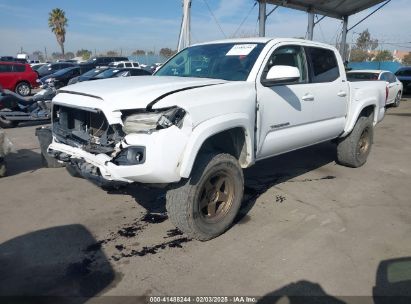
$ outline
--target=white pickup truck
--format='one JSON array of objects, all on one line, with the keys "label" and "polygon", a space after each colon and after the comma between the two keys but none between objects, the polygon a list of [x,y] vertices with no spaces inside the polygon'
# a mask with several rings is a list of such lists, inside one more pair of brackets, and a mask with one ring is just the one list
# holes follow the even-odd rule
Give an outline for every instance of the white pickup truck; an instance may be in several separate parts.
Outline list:
[{"label": "white pickup truck", "polygon": [[87,178],[102,186],[125,184],[136,182],[150,184],[168,184],[166,205],[171,222],[191,237],[201,240],[208,240],[221,234],[231,225],[240,207],[244,185],[242,168],[251,167],[256,161],[333,139],[337,144],[337,159],[340,164],[357,168],[365,163],[373,142],[373,127],[385,117],[386,83],[378,81],[348,83],[341,56],[334,47],[316,42],[293,39],[247,38],[198,44],[184,49],[169,60],[152,76],[120,78],[78,83],[61,89],[53,101],[53,141],[48,150],[49,154],[66,163],[68,170]]}]

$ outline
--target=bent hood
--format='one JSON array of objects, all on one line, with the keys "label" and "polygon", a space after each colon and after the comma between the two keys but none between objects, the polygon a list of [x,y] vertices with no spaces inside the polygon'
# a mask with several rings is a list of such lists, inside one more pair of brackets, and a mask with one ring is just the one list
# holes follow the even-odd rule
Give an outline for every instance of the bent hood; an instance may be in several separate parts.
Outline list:
[{"label": "bent hood", "polygon": [[145,108],[163,97],[176,93],[183,90],[194,89],[198,87],[220,84],[228,82],[224,80],[201,78],[171,77],[172,76],[137,76],[133,77],[123,77],[91,81],[81,82],[62,88],[53,100],[55,102],[70,103],[71,99],[75,105],[74,99],[84,97],[93,102],[81,105],[84,107],[109,108],[113,110],[132,109]]}]

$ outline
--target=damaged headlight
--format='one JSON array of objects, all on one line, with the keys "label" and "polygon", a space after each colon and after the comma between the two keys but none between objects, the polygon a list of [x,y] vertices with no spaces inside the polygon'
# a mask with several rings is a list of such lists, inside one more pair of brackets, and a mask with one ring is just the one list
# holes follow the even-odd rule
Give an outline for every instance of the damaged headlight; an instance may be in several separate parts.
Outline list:
[{"label": "damaged headlight", "polygon": [[128,115],[123,119],[123,130],[126,134],[142,132],[147,133],[156,130],[167,128],[174,125],[181,128],[182,121],[185,115],[185,110],[177,107],[173,107],[165,110],[159,110],[151,112],[147,112],[135,113]]}]

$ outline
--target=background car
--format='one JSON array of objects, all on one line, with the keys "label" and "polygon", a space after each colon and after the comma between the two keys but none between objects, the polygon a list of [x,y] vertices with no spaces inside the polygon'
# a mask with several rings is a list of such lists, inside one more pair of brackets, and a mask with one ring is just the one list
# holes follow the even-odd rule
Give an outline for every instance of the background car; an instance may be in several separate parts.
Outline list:
[{"label": "background car", "polygon": [[74,84],[75,83],[89,80],[95,76],[96,75],[102,72],[108,68],[106,67],[98,67],[100,68],[95,68],[84,73],[79,76],[71,78],[68,83],[68,85]]},{"label": "background car", "polygon": [[392,105],[398,107],[400,103],[402,96],[403,89],[403,85],[392,72],[388,71],[374,70],[354,70],[347,72],[347,79],[350,81],[358,81],[381,80],[387,82],[387,96],[386,105]]},{"label": "background car", "polygon": [[411,91],[411,67],[402,67],[404,68],[400,68],[395,74],[399,81],[400,80],[402,83],[404,88],[404,92],[410,93]]},{"label": "background car", "polygon": [[79,76],[81,73],[80,67],[76,66],[75,67],[71,67],[60,70],[52,74],[45,76],[40,79],[40,82],[43,84],[47,82],[54,82],[54,85],[56,89],[58,89],[67,85],[68,85],[69,80],[74,77]]},{"label": "background car", "polygon": [[99,67],[107,67],[110,63],[114,62],[123,61],[128,61],[127,57],[110,56],[110,57],[104,56],[106,57],[95,57],[91,58],[85,62],[80,64],[80,65],[84,71],[88,71],[94,68]]},{"label": "background car", "polygon": [[33,71],[29,64],[25,64],[14,62],[0,62],[0,84],[3,89],[7,89],[15,92],[22,96],[27,96],[31,94],[31,89],[37,87],[38,85],[36,81],[37,79],[37,72]]},{"label": "background car", "polygon": [[109,67],[116,68],[125,68],[130,67],[139,68],[140,66],[138,62],[126,61],[119,61],[117,62],[113,62],[108,65]]},{"label": "background car", "polygon": [[54,73],[58,71],[58,70],[65,69],[65,68],[77,66],[77,64],[65,62],[59,62],[57,63],[50,63],[45,65],[41,67],[37,70],[39,77],[40,78]]},{"label": "background car", "polygon": [[36,71],[43,66],[47,64],[48,63],[38,63],[34,64],[30,64],[31,68],[35,71]]},{"label": "background car", "polygon": [[119,69],[109,68],[89,79],[90,80],[96,80],[110,78],[118,77],[139,76],[150,76],[151,74],[147,71],[142,69],[136,68],[125,68]]}]

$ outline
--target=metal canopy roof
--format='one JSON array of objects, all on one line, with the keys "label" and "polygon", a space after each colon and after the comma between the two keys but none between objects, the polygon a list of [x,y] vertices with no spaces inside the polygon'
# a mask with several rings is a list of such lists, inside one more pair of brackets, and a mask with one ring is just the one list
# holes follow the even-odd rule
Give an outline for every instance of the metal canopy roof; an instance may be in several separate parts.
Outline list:
[{"label": "metal canopy roof", "polygon": [[345,16],[349,16],[371,7],[377,4],[384,2],[386,0],[265,0],[266,3],[305,11],[340,19]]}]

